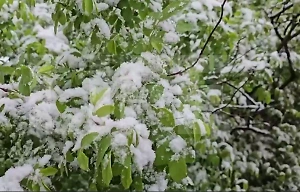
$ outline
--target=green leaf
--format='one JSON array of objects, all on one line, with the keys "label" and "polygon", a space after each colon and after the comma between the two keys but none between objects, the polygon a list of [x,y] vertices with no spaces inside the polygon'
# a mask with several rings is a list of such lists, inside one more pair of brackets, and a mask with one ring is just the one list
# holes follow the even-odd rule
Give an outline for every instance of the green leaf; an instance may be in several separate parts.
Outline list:
[{"label": "green leaf", "polygon": [[0,0],[0,10],[6,2],[8,0]]},{"label": "green leaf", "polygon": [[112,167],[113,176],[117,176],[121,175],[123,167],[123,165],[117,162],[114,162],[113,166]]},{"label": "green leaf", "polygon": [[115,102],[114,114],[115,118],[120,119],[124,117],[125,104],[122,102],[119,101]]},{"label": "green leaf", "polygon": [[174,128],[175,133],[183,138],[183,139],[188,140],[188,139],[192,138],[193,133],[193,129],[191,129],[188,127],[186,127],[182,125],[179,125],[175,127]]},{"label": "green leaf", "polygon": [[26,96],[30,96],[31,91],[30,88],[29,84],[25,83],[21,83],[20,81],[19,86],[19,91],[22,95]]},{"label": "green leaf", "polygon": [[48,177],[46,176],[51,176],[55,175],[58,171],[56,168],[52,167],[46,167],[48,168],[41,169],[40,172],[42,175]]},{"label": "green leaf", "polygon": [[38,73],[47,73],[53,70],[54,68],[54,66],[52,65],[46,65],[48,64],[44,65],[39,69]]},{"label": "green leaf", "polygon": [[133,130],[131,130],[129,134],[127,136],[127,143],[129,147],[133,142],[133,136],[135,135],[135,131]]},{"label": "green leaf", "polygon": [[79,150],[77,155],[77,159],[79,166],[82,170],[87,171],[89,170],[89,158],[84,154],[82,150]]},{"label": "green leaf", "polygon": [[95,132],[91,132],[93,133],[90,133],[84,136],[81,141],[81,147],[84,148],[89,147],[94,140],[99,134],[100,133]]},{"label": "green leaf", "polygon": [[57,15],[59,23],[63,25],[65,24],[67,20],[66,16],[62,10],[61,10],[56,13],[59,15]]},{"label": "green leaf", "polygon": [[56,106],[59,112],[62,113],[66,110],[67,106],[65,103],[59,102],[59,100],[56,101]]},{"label": "green leaf", "polygon": [[179,182],[186,177],[187,177],[187,167],[185,159],[182,157],[181,157],[177,160],[179,161],[171,160],[173,161],[169,161],[168,168],[169,166],[169,173],[171,177],[175,182]]},{"label": "green leaf", "polygon": [[188,163],[194,163],[196,158],[195,155],[196,154],[190,153],[188,155],[187,154],[185,159],[187,164]]},{"label": "green leaf", "polygon": [[147,88],[149,92],[148,96],[149,102],[153,104],[157,102],[160,98],[162,95],[164,91],[164,87],[162,85],[151,83],[152,84],[147,84],[146,87]]},{"label": "green leaf", "polygon": [[206,133],[209,137],[211,134],[211,127],[206,123],[204,123],[205,128],[206,132]]},{"label": "green leaf", "polygon": [[135,176],[134,177],[133,182],[133,186],[136,191],[143,191],[144,187],[143,181],[141,176],[139,175]]},{"label": "green leaf", "polygon": [[107,49],[109,53],[113,54],[117,54],[116,45],[115,40],[111,39],[107,44]]},{"label": "green leaf", "polygon": [[195,121],[193,128],[194,142],[195,144],[200,141],[201,137],[201,130],[199,124],[196,122]]},{"label": "green leaf", "polygon": [[95,183],[91,183],[89,187],[89,191],[97,191],[97,187]]},{"label": "green leaf", "polygon": [[106,152],[110,146],[111,144],[111,135],[106,135],[106,136],[102,138],[99,142],[98,149],[96,164],[96,167],[99,167],[101,163]]},{"label": "green leaf", "polygon": [[214,71],[215,67],[215,59],[213,55],[211,55],[210,54],[208,63],[209,65],[209,71]]},{"label": "green leaf", "polygon": [[114,111],[114,106],[112,105],[106,105],[98,109],[95,113],[95,115],[97,115],[99,117],[103,117],[113,113]]},{"label": "green leaf", "polygon": [[26,66],[22,66],[21,69],[22,78],[21,78],[20,82],[22,82],[22,84],[26,84],[30,83],[33,78],[31,70]]},{"label": "green leaf", "polygon": [[207,157],[208,162],[209,162],[214,166],[219,166],[220,160],[219,156],[215,154],[212,154],[208,155],[208,159]]},{"label": "green leaf", "polygon": [[91,14],[93,10],[93,0],[83,0],[83,4],[81,5],[83,5],[83,9],[87,14]]},{"label": "green leaf", "polygon": [[45,181],[41,180],[40,181],[45,189],[48,191],[53,191],[43,182]]},{"label": "green leaf", "polygon": [[180,1],[172,1],[168,6],[164,8],[162,12],[162,17],[158,20],[161,21],[165,20],[167,19],[178,13],[180,11],[185,8],[185,6],[190,2],[186,0],[182,0]]},{"label": "green leaf", "polygon": [[150,41],[150,43],[155,50],[159,53],[161,53],[161,52],[163,48],[163,43],[162,39],[158,38],[151,38]]},{"label": "green leaf", "polygon": [[131,156],[132,155],[128,154],[125,159],[124,166],[123,170],[122,168],[121,178],[121,182],[124,188],[125,189],[129,189],[130,185],[132,184],[132,180],[131,165]]},{"label": "green leaf", "polygon": [[0,114],[2,112],[5,106],[5,104],[2,104],[0,107]]},{"label": "green leaf", "polygon": [[159,108],[158,111],[158,116],[160,120],[160,121],[164,126],[169,127],[174,127],[175,125],[175,120],[173,115],[171,111],[170,111],[166,108]]},{"label": "green leaf", "polygon": [[97,93],[92,92],[94,93],[91,93],[90,98],[90,102],[94,105],[96,105],[97,102],[102,99],[107,90],[107,88],[104,89]]},{"label": "green leaf", "polygon": [[183,33],[191,31],[195,28],[193,24],[185,21],[183,20],[179,20],[177,23],[176,27],[176,31],[180,33]]},{"label": "green leaf", "polygon": [[109,185],[113,177],[112,169],[111,164],[111,151],[109,151],[105,156],[103,161],[108,163],[102,163],[102,176],[103,182],[106,186],[110,186]]},{"label": "green leaf", "polygon": [[154,165],[158,166],[163,165],[167,165],[169,162],[171,158],[174,153],[170,150],[169,145],[169,143],[171,142],[167,141],[165,142],[158,147],[157,148],[155,151],[156,157],[154,163]]}]

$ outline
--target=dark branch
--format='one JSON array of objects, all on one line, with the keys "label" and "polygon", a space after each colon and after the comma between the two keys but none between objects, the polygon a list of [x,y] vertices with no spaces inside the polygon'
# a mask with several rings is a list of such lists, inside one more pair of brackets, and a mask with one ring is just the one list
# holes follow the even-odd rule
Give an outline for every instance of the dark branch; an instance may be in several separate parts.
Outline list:
[{"label": "dark branch", "polygon": [[231,135],[236,132],[239,131],[249,131],[253,132],[257,134],[262,134],[260,135],[271,137],[271,136],[272,135],[267,132],[265,132],[257,128],[253,127],[243,126],[238,126],[240,127],[233,128],[230,132]]},{"label": "dark branch", "polygon": [[226,1],[227,0],[224,0],[221,6],[221,13],[220,17],[218,21],[209,35],[198,57],[194,63],[190,66],[185,68],[185,69],[174,73],[168,74],[168,76],[172,76],[184,73],[185,72],[194,67],[199,61],[207,46],[211,38],[217,27],[218,27],[222,20],[224,12],[224,8]]},{"label": "dark branch", "polygon": [[211,112],[213,114],[222,109],[226,108],[232,101],[237,92],[239,92],[242,87],[246,84],[248,80],[247,80],[238,88],[237,88],[231,97],[228,103],[227,103],[223,106],[215,109],[215,110]]}]

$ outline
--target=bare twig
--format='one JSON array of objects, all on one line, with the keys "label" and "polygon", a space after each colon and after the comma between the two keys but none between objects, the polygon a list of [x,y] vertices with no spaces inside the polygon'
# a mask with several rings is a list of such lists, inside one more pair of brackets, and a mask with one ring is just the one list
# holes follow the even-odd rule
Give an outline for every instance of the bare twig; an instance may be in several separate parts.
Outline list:
[{"label": "bare twig", "polygon": [[0,90],[4,91],[5,92],[10,92],[11,90],[5,88],[1,88],[0,86]]},{"label": "bare twig", "polygon": [[248,80],[246,80],[240,87],[236,89],[236,90],[231,97],[228,103],[227,102],[224,106],[217,108],[213,111],[212,110],[212,114],[216,113],[218,111],[227,107],[232,101],[237,92],[239,92],[242,87],[246,84]]},{"label": "bare twig", "polygon": [[224,12],[224,8],[226,1],[227,0],[224,0],[221,6],[221,13],[220,17],[218,21],[209,35],[198,57],[194,63],[188,67],[184,68],[186,69],[173,73],[167,75],[169,76],[172,76],[184,73],[185,72],[194,67],[199,61],[211,38],[217,27],[218,27],[222,20]]},{"label": "bare twig", "polygon": [[271,137],[271,135],[268,131],[262,130],[258,128],[250,126],[251,127],[245,126],[238,126],[240,127],[233,128],[230,132],[231,136],[234,132],[242,130],[243,131],[250,131],[258,134],[262,134],[260,135]]},{"label": "bare twig", "polygon": [[239,92],[244,96],[254,105],[257,103],[252,99],[254,98],[252,98],[247,94],[239,89],[239,88],[232,84],[227,81],[223,81],[220,83],[218,84],[226,84],[233,88]]}]

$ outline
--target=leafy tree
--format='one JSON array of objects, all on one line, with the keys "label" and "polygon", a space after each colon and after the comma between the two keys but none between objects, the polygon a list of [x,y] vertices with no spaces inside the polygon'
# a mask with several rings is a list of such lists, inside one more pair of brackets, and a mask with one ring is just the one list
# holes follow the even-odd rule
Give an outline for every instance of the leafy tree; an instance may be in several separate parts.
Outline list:
[{"label": "leafy tree", "polygon": [[298,190],[300,186],[299,147],[300,136],[297,131],[300,121],[299,55],[300,27],[300,4],[299,0],[285,1],[269,0],[265,1],[173,0],[84,0],[80,1],[32,0],[0,0],[0,32],[1,37],[0,94],[0,190],[31,190],[35,191],[54,190],[100,190],[160,191],[171,190],[232,190],[236,191],[259,190]]}]

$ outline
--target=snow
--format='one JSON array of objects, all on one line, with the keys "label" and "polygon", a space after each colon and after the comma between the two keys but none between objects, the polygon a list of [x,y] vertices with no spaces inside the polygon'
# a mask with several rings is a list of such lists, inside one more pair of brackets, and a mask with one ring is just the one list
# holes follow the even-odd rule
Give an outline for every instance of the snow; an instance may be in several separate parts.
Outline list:
[{"label": "snow", "polygon": [[112,147],[115,147],[113,148],[121,146],[126,146],[128,141],[127,138],[127,136],[122,133],[117,133],[116,135],[115,133],[112,143]]},{"label": "snow", "polygon": [[169,32],[165,34],[163,40],[165,41],[163,42],[170,43],[176,43],[180,41],[180,39],[179,35],[173,32]]},{"label": "snow", "polygon": [[141,171],[148,165],[152,165],[155,159],[155,153],[152,148],[152,141],[149,140],[142,137],[139,137],[139,145],[136,147],[131,146],[131,151],[134,155],[134,161],[136,164],[139,171]]},{"label": "snow", "polygon": [[20,182],[26,177],[32,173],[33,173],[33,168],[31,165],[25,164],[25,165],[12,168],[11,168],[6,171],[4,176],[0,177],[0,191],[24,191],[20,185]]},{"label": "snow", "polygon": [[165,191],[167,189],[168,183],[168,179],[166,179],[166,173],[164,172],[162,172],[156,175],[156,183],[151,185],[147,190],[148,191]]},{"label": "snow", "polygon": [[149,67],[145,66],[144,63],[140,62],[134,63],[127,62],[122,64],[121,65],[116,71],[112,79],[114,83],[112,87],[119,88],[114,90],[115,91],[119,90],[126,95],[131,94],[138,90],[138,89],[142,87],[142,83],[145,82],[150,81],[154,76],[153,72],[151,71]]},{"label": "snow", "polygon": [[50,155],[44,155],[43,157],[39,159],[39,164],[40,166],[44,166],[48,163],[52,156]]},{"label": "snow", "polygon": [[36,32],[37,30],[37,37],[45,40],[46,41],[46,45],[45,45],[49,50],[54,52],[56,53],[60,53],[64,51],[69,49],[68,41],[67,37],[62,33],[64,32],[58,31],[56,35],[54,31],[54,27],[52,26],[45,28],[39,25],[36,25],[34,29]]},{"label": "snow", "polygon": [[91,24],[99,27],[100,31],[101,34],[104,35],[105,38],[108,39],[109,39],[111,35],[110,28],[106,21],[102,19],[97,18],[93,20],[92,19]]},{"label": "snow", "polygon": [[182,152],[187,146],[187,145],[186,141],[179,136],[176,137],[170,141],[170,148],[173,152],[178,153]]},{"label": "snow", "polygon": [[220,90],[216,89],[210,89],[208,93],[207,92],[207,97],[216,96],[221,96],[221,94],[222,94]]}]

